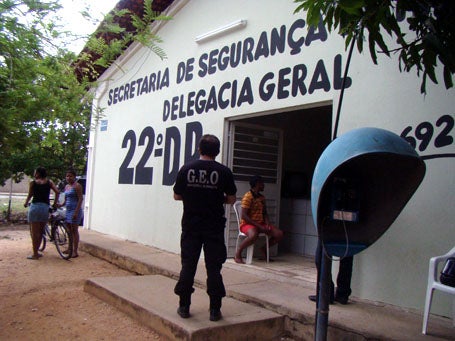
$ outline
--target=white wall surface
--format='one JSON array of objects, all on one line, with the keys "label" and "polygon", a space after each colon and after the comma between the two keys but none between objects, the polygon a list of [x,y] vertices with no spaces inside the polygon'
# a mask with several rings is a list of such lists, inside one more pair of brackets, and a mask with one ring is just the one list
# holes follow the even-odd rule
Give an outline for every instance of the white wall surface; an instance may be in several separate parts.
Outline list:
[{"label": "white wall surface", "polygon": [[[303,46],[300,53],[292,55],[290,46],[286,44],[285,51],[212,74],[200,78],[198,61],[202,55],[251,37],[257,45],[261,34],[270,35],[271,30],[286,25],[286,31],[303,14],[293,15],[296,5],[291,1],[228,1],[200,0],[196,1],[175,1],[173,8],[181,6],[180,10],[171,13],[174,19],[161,27],[158,34],[165,42],[161,45],[168,57],[162,61],[148,49],[132,46],[117,62],[122,68],[112,67],[101,77],[97,104],[104,109],[102,120],[107,121],[107,129],[103,132],[99,126],[91,134],[89,168],[89,194],[85,203],[90,217],[86,223],[88,228],[178,253],[182,204],[172,199],[172,185],[163,185],[166,151],[175,156],[179,167],[183,165],[187,124],[201,124],[204,133],[211,133],[223,138],[226,118],[243,116],[332,101],[335,115],[339,92],[334,87],[334,56],[341,55],[343,70],[346,62],[344,43],[338,36],[331,36],[325,41],[315,40],[308,46]],[[353,295],[406,307],[423,309],[428,263],[430,256],[446,253],[455,243],[454,215],[454,129],[449,127],[447,134],[453,139],[445,146],[435,147],[435,139],[447,125],[437,121],[446,114],[453,123],[454,91],[427,83],[427,96],[419,94],[420,80],[413,74],[399,74],[396,59],[380,58],[378,66],[372,63],[368,52],[361,56],[355,51],[350,68],[352,84],[345,93],[338,135],[355,128],[369,126],[387,129],[400,135],[407,126],[412,127],[411,135],[415,136],[415,128],[425,121],[435,130],[427,146],[417,151],[423,156],[442,154],[447,156],[426,160],[427,173],[421,186],[392,226],[373,246],[354,258]],[[241,88],[247,76],[251,84],[253,103],[244,103],[172,120],[163,118],[165,103],[181,96],[187,104],[189,93],[203,89],[208,93],[212,87],[218,92],[227,81],[231,90],[235,80]],[[273,71],[276,84],[280,70],[304,64],[308,73],[305,83],[308,88],[317,63],[323,61],[330,83],[329,91],[318,89],[312,93],[290,95],[277,99],[277,90],[269,101],[259,98],[261,78]],[[152,153],[144,166],[153,168],[153,182],[148,184],[119,184],[120,169],[132,144],[127,138],[124,149],[122,144],[129,131],[136,137],[134,153],[127,167],[136,167],[145,150],[145,146],[139,144],[139,137],[146,127],[151,127],[154,133]],[[166,71],[169,76],[167,84],[160,89],[114,104],[109,104],[109,91],[151,74],[162,74]],[[247,20],[246,27],[201,44],[195,42],[196,36],[239,19]],[[195,59],[192,80],[177,83],[178,66],[191,58]],[[175,144],[165,142],[172,130],[182,139],[180,151],[175,152]],[[450,304],[437,298],[433,312],[448,314]],[[293,39],[305,37],[308,33],[305,28],[294,31]],[[229,99],[232,92],[226,91],[223,98]],[[292,77],[287,74],[283,77],[292,81]],[[217,160],[222,162],[224,155],[220,155]],[[291,91],[291,84],[283,89]],[[161,149],[162,155],[154,154]]]},{"label": "white wall surface", "polygon": [[[389,230],[371,247],[354,258],[354,268],[352,282],[353,294],[363,298],[408,307],[423,309],[428,272],[429,257],[446,253],[455,243],[454,213],[453,206],[455,182],[454,161],[454,132],[441,117],[447,115],[451,117],[453,123],[454,91],[445,89],[443,85],[437,86],[427,81],[427,92],[426,96],[420,94],[420,80],[413,74],[398,74],[398,61],[394,58],[379,58],[379,65],[372,64],[368,57],[355,55],[352,61],[351,77],[354,81],[352,86],[346,93],[340,123],[339,137],[342,133],[358,127],[371,126],[387,129],[400,135],[407,126],[413,127],[409,135],[416,138],[416,128],[424,122],[428,122],[426,126],[433,130],[432,134],[423,126],[419,130],[423,135],[417,142],[417,151],[423,158],[445,153],[446,157],[425,160],[427,170],[423,182]],[[435,294],[435,305],[432,311],[450,316],[452,308],[448,299],[440,294]],[[435,147],[436,137],[445,135],[444,128],[448,131],[449,144],[442,147]],[[420,143],[426,140],[425,134],[428,138],[428,147]],[[334,273],[338,271],[338,264],[334,264]]]}]

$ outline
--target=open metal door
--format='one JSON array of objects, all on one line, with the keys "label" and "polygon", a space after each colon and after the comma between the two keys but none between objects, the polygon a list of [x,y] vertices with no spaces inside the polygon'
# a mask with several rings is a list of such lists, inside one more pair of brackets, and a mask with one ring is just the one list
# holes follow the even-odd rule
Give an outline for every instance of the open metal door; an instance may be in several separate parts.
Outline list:
[{"label": "open metal door", "polygon": [[[241,123],[237,121],[231,121],[229,127],[228,157],[227,164],[233,173],[237,188],[237,197],[239,201],[250,188],[249,179],[254,175],[261,175],[265,181],[265,187],[264,194],[267,200],[267,207],[271,222],[277,225],[279,224],[279,211],[281,184],[281,169],[283,137],[282,130],[274,128]],[[238,227],[236,217],[233,209],[230,206],[227,211],[227,222],[226,237],[228,257],[233,257],[235,254],[236,242],[238,234]]]}]

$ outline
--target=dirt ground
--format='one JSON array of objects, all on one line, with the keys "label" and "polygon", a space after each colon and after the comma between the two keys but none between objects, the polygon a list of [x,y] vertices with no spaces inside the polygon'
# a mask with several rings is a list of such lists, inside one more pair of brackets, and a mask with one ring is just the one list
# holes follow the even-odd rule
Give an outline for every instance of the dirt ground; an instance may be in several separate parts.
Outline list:
[{"label": "dirt ground", "polygon": [[29,260],[25,257],[31,254],[31,241],[27,225],[0,225],[0,340],[53,340],[57,339],[76,340],[164,340],[160,335],[100,300],[83,291],[83,286],[86,279],[93,277],[135,275],[106,262],[81,251],[78,258],[67,261],[60,258],[53,244],[48,244],[43,257],[38,260]]}]

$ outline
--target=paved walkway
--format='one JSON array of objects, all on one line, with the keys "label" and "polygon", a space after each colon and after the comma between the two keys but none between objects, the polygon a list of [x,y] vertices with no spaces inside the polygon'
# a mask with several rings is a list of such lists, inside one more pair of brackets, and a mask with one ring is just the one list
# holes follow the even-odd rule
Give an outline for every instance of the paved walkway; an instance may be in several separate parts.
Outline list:
[{"label": "paved walkway", "polygon": [[[313,340],[314,330],[315,304],[308,300],[308,296],[315,293],[316,272],[312,260],[296,256],[282,256],[269,263],[254,260],[252,265],[240,265],[228,260],[223,269],[223,275],[228,297],[264,308],[272,312],[285,316],[285,329],[290,336],[296,339]],[[421,335],[422,321],[422,313],[405,310],[375,302],[367,302],[354,298],[348,305],[330,304],[328,340],[455,340],[455,331],[449,319],[431,316],[427,335]],[[142,275],[158,274],[176,280],[180,270],[180,255],[88,230],[81,229],[81,250],[102,258],[119,266]],[[200,261],[194,285],[204,290],[206,277],[204,263]],[[178,299],[173,293],[173,287],[168,287],[169,297],[174,303],[173,311],[177,307]]]}]

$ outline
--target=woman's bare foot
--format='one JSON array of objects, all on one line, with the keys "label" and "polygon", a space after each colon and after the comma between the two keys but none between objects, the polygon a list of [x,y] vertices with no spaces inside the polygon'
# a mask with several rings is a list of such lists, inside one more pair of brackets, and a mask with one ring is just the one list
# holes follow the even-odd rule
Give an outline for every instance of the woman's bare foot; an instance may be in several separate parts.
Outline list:
[{"label": "woman's bare foot", "polygon": [[235,256],[234,259],[235,262],[239,264],[245,264],[242,258],[240,257]]}]

